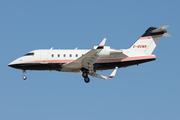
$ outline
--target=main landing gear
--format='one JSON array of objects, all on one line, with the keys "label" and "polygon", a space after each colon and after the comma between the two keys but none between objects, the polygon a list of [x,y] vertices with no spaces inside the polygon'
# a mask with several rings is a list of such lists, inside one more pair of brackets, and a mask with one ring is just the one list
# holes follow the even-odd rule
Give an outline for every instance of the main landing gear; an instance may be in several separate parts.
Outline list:
[{"label": "main landing gear", "polygon": [[26,80],[27,78],[25,74],[26,72],[27,71],[23,70],[23,75],[24,73],[23,79]]},{"label": "main landing gear", "polygon": [[[87,83],[91,82],[90,81],[89,76],[88,78],[88,73],[84,73],[81,75],[84,77],[84,81]],[[85,76],[83,75],[85,74]]]},{"label": "main landing gear", "polygon": [[87,83],[91,82],[90,81],[89,77],[88,76],[88,70],[84,69],[83,71],[82,69],[82,76],[84,77],[84,81]]}]

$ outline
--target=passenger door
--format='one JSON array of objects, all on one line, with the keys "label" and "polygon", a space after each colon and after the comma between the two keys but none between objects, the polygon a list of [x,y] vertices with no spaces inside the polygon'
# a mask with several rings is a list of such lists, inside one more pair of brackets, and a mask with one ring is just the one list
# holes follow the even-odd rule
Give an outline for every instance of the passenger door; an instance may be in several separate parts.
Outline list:
[{"label": "passenger door", "polygon": [[47,64],[48,62],[48,50],[41,50],[41,56],[40,60],[41,58],[40,63],[43,64]]}]

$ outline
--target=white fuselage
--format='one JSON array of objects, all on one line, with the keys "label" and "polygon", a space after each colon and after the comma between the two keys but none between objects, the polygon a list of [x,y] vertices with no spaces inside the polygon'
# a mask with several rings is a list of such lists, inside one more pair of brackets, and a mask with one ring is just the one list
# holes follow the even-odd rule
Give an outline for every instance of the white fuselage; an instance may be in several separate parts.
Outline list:
[{"label": "white fuselage", "polygon": [[[91,50],[86,49],[80,50],[76,49],[72,50],[50,49],[39,49],[41,50],[36,50],[32,51],[21,57],[17,59],[10,63],[10,65],[17,65],[13,67],[16,68],[24,70],[55,70],[69,72],[79,72],[75,70],[74,71],[66,70],[61,69],[61,65],[64,64],[69,63],[77,59],[85,54]],[[99,53],[99,56],[94,65],[98,65],[93,67],[95,70],[99,70],[114,69],[116,66],[120,68],[121,67],[131,66],[131,65],[143,63],[144,61],[139,62],[139,60],[148,60],[155,59],[155,55],[150,55],[135,53],[132,54],[128,52],[128,48],[127,50],[122,50],[112,49],[108,46],[105,46],[103,50]],[[97,46],[93,47],[96,48]],[[137,62],[137,63],[135,62],[136,60]]]}]

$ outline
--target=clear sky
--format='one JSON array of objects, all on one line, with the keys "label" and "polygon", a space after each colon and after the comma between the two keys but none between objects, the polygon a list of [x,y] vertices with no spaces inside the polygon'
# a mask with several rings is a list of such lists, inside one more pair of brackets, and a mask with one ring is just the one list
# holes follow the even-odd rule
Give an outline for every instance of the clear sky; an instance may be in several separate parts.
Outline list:
[{"label": "clear sky", "polygon": [[[91,0],[87,1],[83,0],[68,0],[64,1],[60,0],[0,0],[0,38],[1,44],[0,91],[0,120],[180,120],[180,70],[179,72],[180,51],[179,46],[180,42],[179,33],[180,23],[180,18],[179,14],[180,10],[180,2],[177,0],[152,0],[148,1],[142,0]],[[103,38],[107,38],[106,45],[118,49],[125,49],[130,47],[145,31],[149,27],[160,27],[165,25],[171,25],[167,30],[173,37],[163,37],[153,53],[157,56],[156,61],[142,64],[141,65],[118,69],[115,79],[105,81],[97,78],[92,78],[89,84],[85,83],[81,75],[52,71],[27,71],[27,81],[22,80],[23,71],[7,67],[10,62],[32,50],[39,49],[50,49],[52,46],[55,49],[74,49],[78,46],[78,49],[90,49],[99,44]],[[99,74],[109,75],[111,70],[105,71]]]}]

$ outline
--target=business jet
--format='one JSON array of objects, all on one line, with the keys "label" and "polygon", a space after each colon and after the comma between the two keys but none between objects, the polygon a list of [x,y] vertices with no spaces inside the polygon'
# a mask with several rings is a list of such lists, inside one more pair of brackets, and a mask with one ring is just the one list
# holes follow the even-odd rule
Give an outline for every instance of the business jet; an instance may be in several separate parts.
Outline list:
[{"label": "business jet", "polygon": [[[126,49],[115,49],[111,48],[108,46],[104,46],[106,41],[105,37],[99,45],[100,46],[94,46],[93,49],[89,50],[85,49],[73,49],[69,50],[53,49],[54,48],[48,49],[42,49],[30,51],[30,52],[8,64],[10,67],[18,69],[23,70],[23,75],[24,73],[23,79],[26,80],[26,70],[46,70],[53,71],[51,70],[66,72],[82,74],[83,77],[85,82],[88,83],[90,82],[89,76],[104,79],[110,79],[114,78],[116,73],[117,69],[134,65],[139,65],[139,64],[152,61],[156,59],[156,56],[152,54],[152,53],[157,45],[162,36],[170,36],[172,35],[168,34],[166,30],[169,26],[163,26],[159,28],[151,27],[149,27],[145,32],[130,48]],[[110,69],[114,69],[112,73],[108,76],[104,76],[96,73],[98,71],[108,70]]]}]

